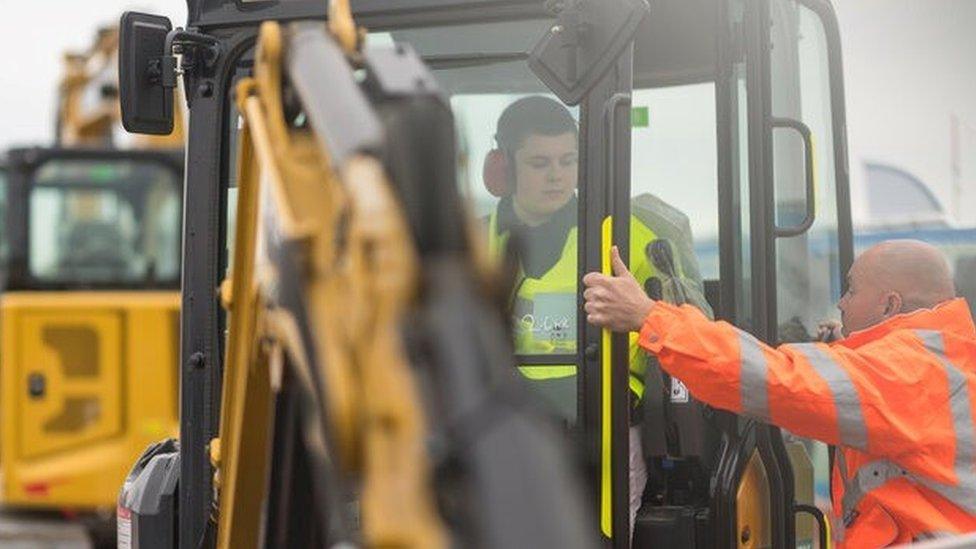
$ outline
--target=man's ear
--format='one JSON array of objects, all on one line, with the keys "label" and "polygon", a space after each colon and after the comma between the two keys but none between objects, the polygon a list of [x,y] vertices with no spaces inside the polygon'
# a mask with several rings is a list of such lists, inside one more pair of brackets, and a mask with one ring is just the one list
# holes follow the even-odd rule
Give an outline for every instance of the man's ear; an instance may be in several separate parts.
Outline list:
[{"label": "man's ear", "polygon": [[885,300],[885,304],[884,317],[887,318],[894,316],[902,312],[903,304],[902,296],[897,292],[892,291],[887,293]]}]

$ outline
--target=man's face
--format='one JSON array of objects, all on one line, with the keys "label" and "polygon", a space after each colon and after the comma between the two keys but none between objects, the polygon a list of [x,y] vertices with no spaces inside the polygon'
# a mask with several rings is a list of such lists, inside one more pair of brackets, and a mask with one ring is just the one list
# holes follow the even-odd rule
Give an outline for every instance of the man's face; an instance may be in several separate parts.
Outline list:
[{"label": "man's face", "polygon": [[848,274],[848,289],[838,303],[838,308],[842,314],[842,332],[845,337],[853,332],[863,330],[881,322],[886,318],[887,292],[881,290],[876,282],[871,279],[868,264],[871,258],[862,256],[852,266]]},{"label": "man's face", "polygon": [[578,146],[576,136],[572,131],[552,136],[534,134],[527,137],[522,146],[514,153],[516,181],[514,199],[517,212],[530,218],[522,221],[541,223],[567,203],[572,197],[577,185]]}]

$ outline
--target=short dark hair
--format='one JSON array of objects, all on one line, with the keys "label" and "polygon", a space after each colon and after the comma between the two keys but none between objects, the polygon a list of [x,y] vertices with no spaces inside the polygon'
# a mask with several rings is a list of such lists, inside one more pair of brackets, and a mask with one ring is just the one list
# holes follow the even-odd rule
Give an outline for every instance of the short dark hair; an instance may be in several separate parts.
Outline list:
[{"label": "short dark hair", "polygon": [[576,122],[572,115],[564,105],[553,99],[543,96],[528,96],[517,100],[509,105],[499,117],[495,137],[499,147],[512,154],[523,145],[525,140],[529,135],[539,135],[554,136],[569,132],[577,136],[578,130]]}]

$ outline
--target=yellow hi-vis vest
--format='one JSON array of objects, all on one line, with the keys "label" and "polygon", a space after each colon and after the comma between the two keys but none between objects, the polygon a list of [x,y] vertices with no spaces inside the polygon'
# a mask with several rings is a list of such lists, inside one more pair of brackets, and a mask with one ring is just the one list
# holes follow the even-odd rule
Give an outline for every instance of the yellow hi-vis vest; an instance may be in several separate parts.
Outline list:
[{"label": "yellow hi-vis vest", "polygon": [[[540,278],[527,277],[520,269],[512,305],[515,352],[520,356],[519,370],[535,389],[563,416],[571,420],[575,420],[577,402],[576,365],[533,364],[532,357],[559,354],[575,354],[577,350],[577,283],[578,227],[569,229],[559,260]],[[641,284],[656,273],[649,263],[644,250],[649,243],[656,239],[655,233],[636,217],[631,216],[630,239],[631,271]],[[648,364],[648,357],[637,345],[637,333],[630,333],[630,389],[637,400],[643,395],[643,380]],[[510,235],[508,231],[498,232],[497,209],[489,217],[489,252],[492,257],[501,258]]]}]

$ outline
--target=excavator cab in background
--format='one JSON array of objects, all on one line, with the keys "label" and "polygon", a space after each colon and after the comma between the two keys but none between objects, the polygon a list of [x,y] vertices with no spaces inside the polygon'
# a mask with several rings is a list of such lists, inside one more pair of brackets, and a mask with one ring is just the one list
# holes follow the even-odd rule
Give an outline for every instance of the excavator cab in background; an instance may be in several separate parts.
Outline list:
[{"label": "excavator cab in background", "polygon": [[[186,31],[164,18],[132,13],[122,20],[122,104],[129,131],[152,133],[173,125],[173,89],[178,73],[183,75],[190,111],[187,187],[185,199],[180,441],[155,446],[139,461],[119,499],[132,521],[126,534],[145,548],[159,530],[173,537],[158,546],[205,547],[239,531],[290,532],[295,525],[266,494],[300,486],[306,500],[288,500],[319,522],[310,543],[321,545],[361,538],[344,518],[350,495],[329,482],[332,461],[343,462],[341,443],[324,457],[293,445],[298,435],[336,442],[329,415],[316,408],[317,422],[274,442],[255,440],[244,419],[257,412],[268,423],[295,417],[295,408],[267,408],[283,396],[280,373],[308,367],[316,302],[307,284],[322,272],[312,256],[287,250],[290,241],[314,248],[320,226],[303,201],[279,213],[301,181],[348,181],[343,165],[353,151],[380,151],[415,244],[449,241],[466,232],[448,218],[458,213],[448,198],[439,203],[427,195],[442,187],[405,184],[404,174],[426,173],[439,155],[404,138],[363,146],[370,125],[317,103],[361,105],[363,89],[378,113],[399,113],[375,94],[408,95],[434,86],[447,97],[456,127],[458,183],[478,217],[490,213],[495,201],[479,180],[481,161],[494,147],[497,117],[508,104],[525,95],[545,95],[563,103],[579,122],[575,279],[590,271],[609,271],[609,248],[616,244],[631,263],[650,262],[663,282],[695,263],[708,309],[769,343],[808,339],[840,295],[852,252],[840,44],[832,7],[825,0],[654,0],[501,1],[489,0],[411,0],[354,2],[351,25],[340,1],[191,1]],[[756,418],[739,417],[700,405],[682,385],[648,366],[639,409],[632,408],[629,338],[586,325],[579,294],[574,304],[548,304],[568,321],[560,351],[518,355],[503,361],[532,381],[569,386],[552,411],[578,449],[594,533],[604,547],[783,547],[825,545],[828,526],[813,500],[827,478],[823,447],[781,432]],[[632,532],[629,522],[630,427],[637,423],[643,431],[642,454],[651,476]],[[411,361],[421,409],[435,432],[444,397],[456,389]],[[673,243],[659,262],[632,241],[630,218],[654,211],[651,231]],[[308,146],[309,127],[326,157],[303,163],[285,156],[290,146]],[[470,329],[469,317],[486,309],[429,309],[439,321]],[[236,321],[269,334],[249,349],[234,345]],[[240,248],[230,235],[252,239],[265,242],[243,256],[256,270],[237,275]],[[434,478],[444,479],[451,444],[430,448]],[[468,506],[443,496],[434,507],[443,524],[452,525],[450,511]],[[254,303],[266,303],[262,317],[282,307],[293,311],[272,321],[251,319]],[[263,20],[290,27],[273,41],[257,31]],[[265,197],[246,199],[257,212],[236,204],[259,178]],[[350,291],[343,299],[352,325],[362,294]],[[332,386],[310,402],[323,405],[345,397]],[[473,357],[456,349],[436,356],[464,364]],[[713,264],[694,261],[708,247],[719,251]],[[497,486],[510,486],[512,470],[501,468]],[[248,300],[248,320],[237,319],[240,299]],[[316,165],[326,173],[316,179],[300,172]],[[336,61],[333,40],[343,45],[344,65]],[[280,71],[267,73],[269,46]],[[264,410],[242,406],[250,397],[266,404]],[[353,86],[337,85],[351,65]],[[391,516],[362,528],[397,525]],[[336,205],[320,195],[322,217]],[[261,142],[272,130],[293,137]],[[369,48],[383,46],[397,54],[371,55]],[[320,34],[304,32],[295,21],[305,21]],[[464,330],[452,331],[458,342],[473,336]],[[329,246],[347,244],[343,229]],[[426,122],[442,131],[443,120],[435,116]],[[531,368],[558,373],[532,378]],[[281,283],[301,276],[305,286]],[[479,522],[504,530],[505,522]],[[469,432],[473,444],[484,431]]]},{"label": "excavator cab in background", "polygon": [[178,427],[178,369],[183,157],[181,131],[152,139],[127,139],[132,149],[114,148],[119,120],[117,57],[118,29],[102,29],[90,51],[65,56],[65,71],[60,84],[56,147],[15,148],[6,152],[2,198],[3,239],[0,248],[3,264],[3,292],[0,298],[0,417],[0,468],[3,480],[0,501],[7,519],[23,511],[65,515],[91,527],[97,541],[114,540],[113,516],[117,490],[132,462],[150,442],[175,434]]},{"label": "excavator cab in background", "polygon": [[8,212],[5,231],[9,248],[6,285],[0,303],[3,331],[2,377],[3,443],[0,447],[4,482],[2,503],[8,507],[77,511],[112,510],[116,488],[132,460],[150,442],[175,431],[177,399],[176,354],[177,350],[181,168],[180,155],[154,152],[15,149],[8,152]]}]

